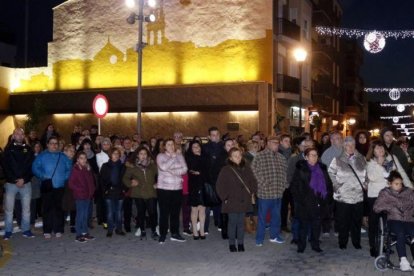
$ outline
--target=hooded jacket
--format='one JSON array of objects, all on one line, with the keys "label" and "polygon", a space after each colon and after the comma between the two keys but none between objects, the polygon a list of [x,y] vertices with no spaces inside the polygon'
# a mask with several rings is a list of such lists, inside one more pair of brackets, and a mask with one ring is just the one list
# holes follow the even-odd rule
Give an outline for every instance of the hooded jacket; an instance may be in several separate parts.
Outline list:
[{"label": "hooded jacket", "polygon": [[385,188],[380,192],[378,197],[374,204],[373,209],[376,213],[385,212],[387,213],[387,220],[393,220],[407,222],[414,222],[414,191],[404,186],[400,192],[395,191],[390,188]]}]

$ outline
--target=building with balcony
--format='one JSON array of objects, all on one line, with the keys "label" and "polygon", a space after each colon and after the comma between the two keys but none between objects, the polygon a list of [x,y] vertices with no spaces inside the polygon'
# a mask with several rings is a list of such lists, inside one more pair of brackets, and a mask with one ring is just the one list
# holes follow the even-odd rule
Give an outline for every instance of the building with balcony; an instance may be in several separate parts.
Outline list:
[{"label": "building with balcony", "polygon": [[[273,75],[275,94],[277,100],[276,109],[278,114],[286,118],[282,127],[282,131],[287,131],[293,134],[298,134],[304,129],[309,129],[308,119],[307,121],[308,114],[307,109],[312,105],[311,94],[311,67],[312,61],[311,46],[312,5],[311,1],[305,0],[301,1],[297,0],[279,0],[275,2],[275,7],[277,2],[277,12],[274,12],[274,18],[275,26],[274,30],[276,39],[274,43],[274,52]],[[308,53],[308,57],[302,66],[302,70],[300,73],[298,63],[294,58],[292,52],[296,47],[303,47]],[[299,111],[300,93],[302,93],[302,126],[299,126]]]},{"label": "building with balcony", "polygon": [[[328,37],[318,35],[315,30],[312,33],[312,51],[313,59],[311,71],[312,77],[312,97],[313,103],[312,112],[317,112],[322,120],[323,124],[320,130],[327,131],[341,127],[343,110],[341,110],[341,92],[340,88],[342,84],[341,63],[341,39],[336,36]],[[336,27],[340,25],[342,14],[341,6],[337,0],[312,0],[313,5],[312,22],[313,27],[318,26],[331,26]]]}]

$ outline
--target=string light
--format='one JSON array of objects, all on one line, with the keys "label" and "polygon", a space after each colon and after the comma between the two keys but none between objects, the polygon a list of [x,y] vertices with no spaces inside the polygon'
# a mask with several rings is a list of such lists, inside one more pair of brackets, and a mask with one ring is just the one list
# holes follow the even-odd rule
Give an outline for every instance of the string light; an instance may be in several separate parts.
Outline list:
[{"label": "string light", "polygon": [[405,128],[405,126],[412,125],[414,125],[414,123],[395,123],[392,125],[397,126],[401,126],[401,128]]},{"label": "string light", "polygon": [[396,90],[400,92],[414,92],[414,88],[364,88],[364,92],[370,93],[374,93],[391,92],[391,90]]},{"label": "string light", "polygon": [[385,38],[403,39],[410,38],[414,38],[414,30],[370,30],[360,29],[340,28],[336,27],[316,26],[315,29],[318,34],[324,36],[335,36],[353,38],[359,38],[364,36],[370,33],[376,32],[381,34]]},{"label": "string light", "polygon": [[383,107],[392,107],[405,106],[403,107],[410,106],[414,106],[414,103],[407,103],[393,104],[381,103],[380,106]]}]

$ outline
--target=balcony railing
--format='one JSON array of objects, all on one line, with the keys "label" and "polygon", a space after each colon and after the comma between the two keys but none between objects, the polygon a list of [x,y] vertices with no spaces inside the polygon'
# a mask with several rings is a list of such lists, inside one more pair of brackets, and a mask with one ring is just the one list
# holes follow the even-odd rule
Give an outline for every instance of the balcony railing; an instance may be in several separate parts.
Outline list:
[{"label": "balcony railing", "polygon": [[298,78],[293,77],[285,75],[279,74],[277,74],[277,92],[299,94],[299,89],[300,83]]},{"label": "balcony railing", "polygon": [[284,18],[278,18],[277,21],[276,35],[283,35],[295,40],[300,40],[300,27],[296,24]]}]

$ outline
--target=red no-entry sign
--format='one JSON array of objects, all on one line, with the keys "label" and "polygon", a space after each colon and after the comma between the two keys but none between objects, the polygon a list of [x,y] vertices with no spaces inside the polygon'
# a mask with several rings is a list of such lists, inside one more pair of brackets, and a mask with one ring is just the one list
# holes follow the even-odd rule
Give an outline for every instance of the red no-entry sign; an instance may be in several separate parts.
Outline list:
[{"label": "red no-entry sign", "polygon": [[103,95],[99,94],[94,98],[93,105],[93,109],[94,113],[97,118],[104,118],[108,112],[109,106],[109,104],[107,98]]}]

